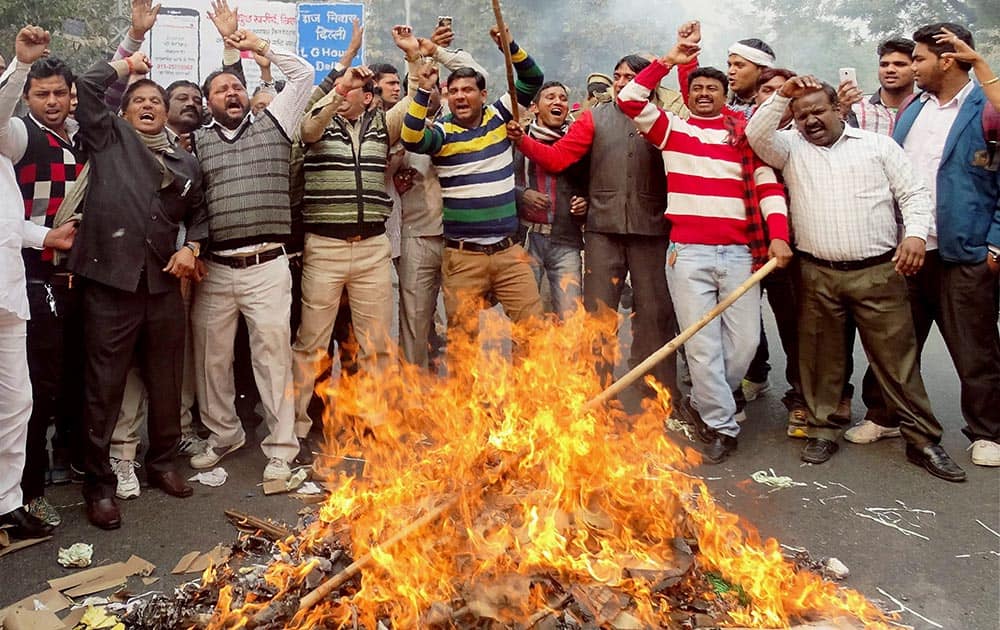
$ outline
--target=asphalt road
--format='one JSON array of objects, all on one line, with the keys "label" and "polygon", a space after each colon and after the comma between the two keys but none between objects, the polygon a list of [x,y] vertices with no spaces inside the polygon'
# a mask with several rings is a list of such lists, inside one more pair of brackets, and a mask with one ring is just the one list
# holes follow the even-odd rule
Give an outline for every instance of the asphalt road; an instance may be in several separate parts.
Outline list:
[{"label": "asphalt road", "polygon": [[[941,339],[933,332],[924,357],[924,377],[933,406],[946,430],[943,445],[968,472],[968,482],[956,485],[934,478],[906,461],[901,438],[864,446],[843,443],[841,452],[823,466],[802,465],[797,456],[803,442],[785,438],[785,411],[779,400],[783,389],[783,356],[768,312],[767,323],[772,355],[772,391],[750,404],[737,455],[721,466],[701,469],[719,501],[757,527],[763,536],[776,536],[783,544],[807,549],[815,557],[835,556],[847,565],[851,572],[846,584],[875,599],[886,600],[879,588],[905,603],[913,612],[901,612],[901,622],[920,629],[989,630],[1000,628],[1000,556],[1000,539],[976,521],[1000,532],[1000,470],[972,466],[963,434],[957,378]],[[84,517],[78,485],[49,488],[49,499],[60,508],[65,520],[52,540],[0,558],[0,606],[46,589],[45,580],[71,573],[56,563],[57,548],[81,541],[94,544],[94,564],[122,561],[135,553],[155,564],[160,581],[146,588],[133,577],[128,587],[134,593],[167,589],[184,580],[168,574],[180,557],[192,550],[207,551],[220,542],[231,543],[236,533],[222,515],[226,507],[294,524],[303,503],[286,496],[265,497],[257,485],[265,460],[258,448],[247,447],[222,462],[231,476],[222,488],[195,486],[194,497],[182,501],[155,490],[145,490],[139,499],[122,503],[124,523],[122,529],[108,533],[89,526]],[[900,502],[908,509],[931,511],[901,514],[923,538],[908,535],[857,515],[869,508],[902,508]],[[773,491],[748,479],[754,471],[770,469],[807,485]],[[854,405],[855,418],[864,413],[859,398]],[[866,365],[859,343],[856,365]],[[861,367],[853,380],[860,386]]]}]

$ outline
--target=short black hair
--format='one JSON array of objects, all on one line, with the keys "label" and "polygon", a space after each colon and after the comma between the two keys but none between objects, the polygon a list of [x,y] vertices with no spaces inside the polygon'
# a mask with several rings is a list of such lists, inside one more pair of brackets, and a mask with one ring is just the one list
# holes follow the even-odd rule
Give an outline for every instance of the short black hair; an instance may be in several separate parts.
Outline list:
[{"label": "short black hair", "polygon": [[688,90],[695,79],[702,77],[715,80],[721,83],[724,95],[728,94],[728,80],[727,75],[718,69],[710,67],[699,67],[688,75]]},{"label": "short black hair", "polygon": [[758,89],[773,78],[777,77],[781,77],[786,81],[796,76],[795,72],[786,68],[773,68],[767,67],[762,70],[757,80],[756,86]]},{"label": "short black hair", "polygon": [[133,93],[140,87],[149,86],[155,87],[159,92],[164,102],[165,107],[167,104],[167,94],[165,89],[153,80],[146,78],[141,78],[129,84],[123,94],[121,102],[121,112],[126,111]]},{"label": "short black hair", "polygon": [[888,39],[880,43],[877,47],[877,54],[879,58],[890,53],[901,53],[912,58],[915,43],[912,39],[898,37]]},{"label": "short black hair", "polygon": [[385,75],[391,75],[393,74],[399,76],[399,72],[396,67],[388,63],[377,63],[368,67],[374,73],[373,80],[376,82],[380,81]]},{"label": "short black hair", "polygon": [[[963,26],[953,23],[934,23],[919,28],[913,35],[913,40],[917,43],[924,44],[934,55],[939,57],[946,52],[954,52],[954,46],[950,44],[939,44],[935,39],[935,35],[941,34],[942,28],[946,28],[971,47],[975,48],[973,36],[970,31]],[[958,67],[967,73],[973,66],[968,62],[957,61]]]},{"label": "short black hair", "polygon": [[532,99],[532,103],[538,104],[540,98],[543,91],[550,88],[556,87],[560,88],[564,90],[568,96],[569,92],[568,88],[562,83],[558,81],[546,81],[537,91]]},{"label": "short black hair", "polygon": [[168,85],[165,90],[167,107],[169,107],[169,102],[174,92],[175,91],[180,88],[192,88],[202,94],[201,88],[194,82],[187,80],[177,80]]},{"label": "short black hair", "polygon": [[619,68],[622,64],[626,64],[631,70],[637,74],[647,67],[651,63],[648,59],[636,54],[631,54],[623,57],[615,64],[614,69]]},{"label": "short black hair", "polygon": [[462,67],[452,72],[447,79],[446,84],[449,88],[454,80],[465,78],[475,78],[478,89],[482,91],[486,89],[486,82],[485,78],[481,73],[474,69],[469,67]]},{"label": "short black hair", "polygon": [[67,88],[71,88],[75,80],[74,74],[67,64],[58,58],[52,57],[39,59],[31,65],[23,89],[23,94],[27,95],[31,86],[33,79],[45,79],[53,77],[60,76],[65,80]]},{"label": "short black hair", "polygon": [[245,86],[244,80],[234,73],[227,70],[215,70],[208,75],[204,81],[201,88],[202,94],[205,99],[209,98],[210,87],[215,78],[224,74],[228,74],[236,78]]},{"label": "short black hair", "polygon": [[765,42],[757,38],[750,38],[748,39],[738,40],[738,43],[761,51],[771,56],[772,58],[776,56],[772,48]]}]

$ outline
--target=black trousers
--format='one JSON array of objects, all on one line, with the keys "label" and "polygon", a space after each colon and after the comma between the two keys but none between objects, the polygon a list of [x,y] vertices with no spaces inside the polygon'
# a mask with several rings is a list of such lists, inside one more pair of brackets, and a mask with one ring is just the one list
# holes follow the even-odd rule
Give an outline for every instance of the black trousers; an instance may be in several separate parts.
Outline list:
[{"label": "black trousers", "polygon": [[149,447],[146,454],[145,465],[149,473],[161,473],[173,470],[180,434],[180,408],[185,330],[183,301],[178,286],[165,293],[148,294],[143,275],[137,293],[119,290],[99,283],[88,281],[83,284],[83,305],[86,346],[84,423],[86,428],[83,495],[89,501],[115,496],[116,478],[109,463],[109,446],[121,406],[127,373],[135,357],[148,393],[148,421]]},{"label": "black trousers", "polygon": [[[632,319],[633,340],[628,361],[630,368],[635,366],[671,339],[677,333],[677,322],[665,275],[666,253],[668,242],[666,237],[588,232],[586,236],[583,292],[584,306],[589,313],[597,312],[602,306],[617,311],[625,283],[626,273],[630,273],[634,297]],[[653,368],[651,374],[669,389],[674,400],[678,400],[676,358],[670,357]],[[611,383],[614,364],[606,359],[598,367],[603,384]],[[616,339],[606,343],[616,343]]]},{"label": "black trousers", "polygon": [[[977,264],[960,264],[943,261],[936,250],[927,252],[923,266],[917,274],[906,279],[918,348],[921,353],[933,323],[937,323],[959,377],[961,389],[961,407],[966,426],[962,432],[971,440],[1000,441],[1000,331],[997,326],[1000,315],[1000,279],[990,271],[985,262]],[[899,419],[888,413],[879,388],[868,386],[872,376],[866,373],[864,389],[865,401],[869,408],[868,418],[884,426],[899,426]]]},{"label": "black trousers", "polygon": [[52,448],[66,450],[77,466],[83,458],[78,439],[82,424],[81,411],[83,404],[83,322],[79,287],[70,287],[66,276],[59,276],[48,280],[30,279],[27,286],[31,317],[27,324],[27,348],[29,371],[34,401],[27,434],[25,465],[21,481],[21,487],[25,503],[44,495],[45,478],[49,463],[47,444],[47,433],[51,423],[57,425]]}]

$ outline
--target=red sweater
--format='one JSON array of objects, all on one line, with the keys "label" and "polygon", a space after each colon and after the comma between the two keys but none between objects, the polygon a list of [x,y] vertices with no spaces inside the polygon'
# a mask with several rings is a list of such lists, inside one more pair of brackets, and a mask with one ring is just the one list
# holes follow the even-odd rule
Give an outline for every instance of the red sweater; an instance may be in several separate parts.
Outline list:
[{"label": "red sweater", "polygon": [[[665,216],[671,223],[671,240],[675,242],[714,245],[745,244],[749,242],[742,166],[742,149],[727,142],[729,134],[722,115],[711,118],[692,117],[686,121],[671,113],[662,110],[648,100],[648,96],[669,70],[655,61],[637,75],[618,95],[618,104],[622,111],[634,120],[640,132],[653,144],[661,149],[667,176],[668,202]],[[789,240],[786,203],[783,186],[779,182],[773,169],[754,156],[754,183],[761,210],[771,239]]]}]

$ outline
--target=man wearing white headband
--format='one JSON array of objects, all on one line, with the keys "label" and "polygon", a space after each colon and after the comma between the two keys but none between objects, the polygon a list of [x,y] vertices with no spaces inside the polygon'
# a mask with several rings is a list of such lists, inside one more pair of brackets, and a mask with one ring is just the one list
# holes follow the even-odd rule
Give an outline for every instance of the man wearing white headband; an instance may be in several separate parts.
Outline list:
[{"label": "man wearing white headband", "polygon": [[755,100],[757,81],[762,70],[767,67],[774,67],[775,61],[775,54],[769,45],[758,39],[752,38],[738,41],[728,48],[728,78],[730,93],[728,105],[730,109],[743,112],[747,117],[755,105]]}]

